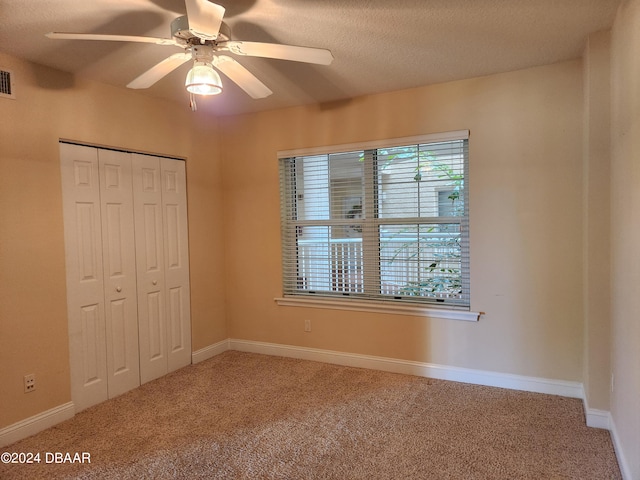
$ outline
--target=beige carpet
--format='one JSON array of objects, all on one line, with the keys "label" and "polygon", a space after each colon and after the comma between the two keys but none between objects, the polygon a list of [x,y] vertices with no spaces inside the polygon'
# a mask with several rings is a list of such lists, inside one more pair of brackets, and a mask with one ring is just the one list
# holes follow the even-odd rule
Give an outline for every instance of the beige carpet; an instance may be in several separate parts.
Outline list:
[{"label": "beige carpet", "polygon": [[[608,431],[586,428],[581,400],[456,383],[306,361],[230,351],[204,362],[183,369],[112,400],[83,411],[70,420],[0,451],[41,453],[42,463],[35,465],[0,465],[0,479],[37,478],[162,479],[166,478],[253,479],[621,479]],[[91,464],[45,464],[45,452],[90,452]]]}]

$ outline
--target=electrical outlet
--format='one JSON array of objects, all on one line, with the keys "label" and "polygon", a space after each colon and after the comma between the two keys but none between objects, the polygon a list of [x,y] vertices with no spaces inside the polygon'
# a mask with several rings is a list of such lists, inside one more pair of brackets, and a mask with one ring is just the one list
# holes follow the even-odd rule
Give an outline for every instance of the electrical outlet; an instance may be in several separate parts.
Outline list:
[{"label": "electrical outlet", "polygon": [[305,319],[304,331],[307,332],[311,332],[311,320],[309,319]]},{"label": "electrical outlet", "polygon": [[24,392],[27,393],[31,392],[35,390],[35,374],[29,374],[24,376]]}]

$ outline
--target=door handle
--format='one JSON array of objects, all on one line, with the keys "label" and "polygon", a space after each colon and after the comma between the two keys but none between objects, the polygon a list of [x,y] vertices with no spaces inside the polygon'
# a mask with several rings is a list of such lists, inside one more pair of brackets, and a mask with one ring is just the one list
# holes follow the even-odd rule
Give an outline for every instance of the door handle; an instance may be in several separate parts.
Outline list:
[{"label": "door handle", "polygon": [[122,287],[120,286],[118,286],[115,288],[116,292],[120,292],[122,291]]},{"label": "door handle", "polygon": [[154,286],[157,285],[157,280],[153,280],[152,283]]}]

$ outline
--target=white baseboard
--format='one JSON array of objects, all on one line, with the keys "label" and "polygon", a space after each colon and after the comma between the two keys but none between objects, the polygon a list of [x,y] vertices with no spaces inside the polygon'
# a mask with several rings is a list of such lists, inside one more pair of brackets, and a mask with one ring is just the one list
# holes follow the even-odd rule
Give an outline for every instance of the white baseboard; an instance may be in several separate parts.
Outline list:
[{"label": "white baseboard", "polygon": [[587,407],[585,402],[585,410],[586,424],[590,427],[603,429],[610,430],[610,412],[596,409],[591,409]]},{"label": "white baseboard", "polygon": [[229,338],[198,350],[192,353],[192,363],[198,363],[213,357],[222,353],[230,349],[229,342]]},{"label": "white baseboard", "polygon": [[75,407],[72,401],[23,420],[4,428],[0,429],[0,447],[4,447],[55,425],[71,418],[75,415]]},{"label": "white baseboard", "polygon": [[586,424],[590,427],[603,429],[610,430],[611,418],[610,412],[602,410],[594,409],[590,408],[588,403],[588,399],[585,390],[583,389],[582,395],[585,414]]},{"label": "white baseboard", "polygon": [[285,345],[235,339],[229,339],[230,349],[235,350],[294,358],[309,360],[348,366],[381,370],[396,373],[409,374],[432,378],[489,386],[576,398],[583,398],[583,388],[581,383],[577,382],[541,378],[433,364],[388,358]]},{"label": "white baseboard", "polygon": [[631,468],[623,451],[613,418],[611,418],[609,423],[611,436],[622,477],[625,480],[632,480]]}]

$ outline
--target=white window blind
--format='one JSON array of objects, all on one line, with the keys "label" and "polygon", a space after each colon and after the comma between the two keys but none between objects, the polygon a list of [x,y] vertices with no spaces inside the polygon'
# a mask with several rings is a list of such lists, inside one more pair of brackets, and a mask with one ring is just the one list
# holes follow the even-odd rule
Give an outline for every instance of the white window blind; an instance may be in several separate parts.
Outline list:
[{"label": "white window blind", "polygon": [[470,302],[469,287],[468,176],[468,132],[454,132],[441,138],[432,136],[381,142],[382,147],[374,145],[333,147],[333,151],[284,152],[280,154],[283,273],[283,295],[331,296],[404,302],[422,302],[454,308],[468,309]]}]

